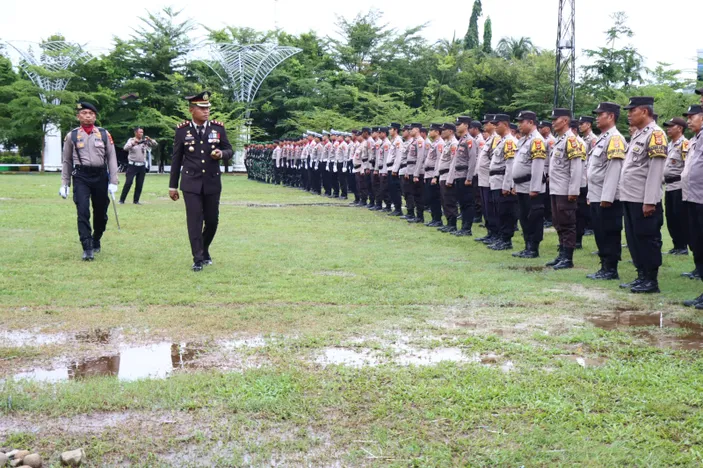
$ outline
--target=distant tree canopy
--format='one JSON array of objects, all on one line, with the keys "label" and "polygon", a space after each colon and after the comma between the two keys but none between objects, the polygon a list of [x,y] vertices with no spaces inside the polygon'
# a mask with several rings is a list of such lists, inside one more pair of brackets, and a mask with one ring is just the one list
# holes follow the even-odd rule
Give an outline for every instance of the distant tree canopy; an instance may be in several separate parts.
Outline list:
[{"label": "distant tree canopy", "polygon": [[[485,18],[482,36],[478,27],[482,13],[481,0],[475,0],[464,39],[451,38],[432,43],[421,37],[425,24],[402,30],[391,29],[377,10],[337,20],[337,33],[332,37],[321,37],[312,31],[295,36],[284,31],[257,31],[247,28],[207,29],[212,42],[233,42],[242,45],[265,42],[301,48],[302,52],[283,62],[263,83],[251,108],[251,133],[254,139],[271,139],[326,128],[348,129],[366,124],[379,125],[394,121],[443,122],[463,113],[476,117],[495,112],[515,113],[521,109],[531,109],[546,119],[553,105],[554,53],[536,48],[529,37],[503,37],[493,46],[491,18]],[[194,23],[179,12],[168,8],[155,13],[148,12],[130,38],[116,38],[111,51],[67,72],[71,78],[68,89],[51,97],[62,100],[60,106],[48,105],[26,75],[12,67],[5,51],[0,48],[0,144],[19,147],[22,153],[36,159],[41,151],[44,124],[55,121],[64,133],[75,125],[75,101],[93,101],[100,109],[98,123],[108,128],[119,145],[126,141],[135,125],[143,126],[147,134],[160,142],[157,152],[168,158],[176,124],[188,116],[184,96],[206,89],[212,90],[213,117],[225,121],[236,138],[246,108],[233,100],[231,92],[205,62],[188,60]],[[616,13],[600,48],[583,51],[588,63],[577,72],[576,114],[589,114],[599,101],[607,100],[625,104],[629,95],[653,94],[661,120],[677,115],[689,104],[697,101],[688,91],[695,85],[664,63],[651,70],[644,67],[644,59],[628,41],[634,37],[624,13]],[[47,40],[64,40],[59,36],[50,36]],[[626,132],[625,118],[619,123]]]}]

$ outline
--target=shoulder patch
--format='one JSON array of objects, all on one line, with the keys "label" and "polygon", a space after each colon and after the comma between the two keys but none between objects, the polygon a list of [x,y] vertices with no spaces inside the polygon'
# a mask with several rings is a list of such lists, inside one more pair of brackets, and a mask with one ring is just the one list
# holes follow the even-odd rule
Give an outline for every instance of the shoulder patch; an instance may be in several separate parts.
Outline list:
[{"label": "shoulder patch", "polygon": [[531,146],[531,159],[546,159],[546,150],[542,140],[538,139],[534,139]]},{"label": "shoulder patch", "polygon": [[110,132],[106,130],[107,136],[110,143],[114,145],[114,141],[112,136]]},{"label": "shoulder patch", "polygon": [[504,159],[510,159],[514,158],[516,151],[516,147],[515,143],[511,140],[507,140],[504,145]]},{"label": "shoulder patch", "polygon": [[494,137],[492,141],[491,148],[491,149],[495,149],[499,143],[499,139],[495,137]]},{"label": "shoulder patch", "polygon": [[616,135],[610,138],[606,153],[608,160],[615,159],[625,159],[625,153],[626,155],[625,147],[625,143],[621,135]]},{"label": "shoulder patch", "polygon": [[190,121],[184,121],[177,125],[177,127],[178,129],[183,128],[189,125],[190,123]]},{"label": "shoulder patch", "polygon": [[467,142],[467,146],[469,149],[473,147],[473,139],[468,139]]},{"label": "shoulder patch", "polygon": [[582,157],[581,153],[580,155],[581,146],[579,142],[575,136],[572,136],[567,139],[566,151],[566,155],[568,160],[574,159],[578,157]]},{"label": "shoulder patch", "polygon": [[684,139],[681,145],[681,150],[682,158],[685,162],[689,149],[689,140]]},{"label": "shoulder patch", "polygon": [[663,131],[659,130],[655,130],[652,134],[649,143],[647,147],[647,152],[650,158],[662,157],[666,158],[667,154],[667,140],[665,135]]},{"label": "shoulder patch", "polygon": [[224,125],[221,121],[215,120],[210,121],[211,124],[217,125],[223,127],[224,127]]}]

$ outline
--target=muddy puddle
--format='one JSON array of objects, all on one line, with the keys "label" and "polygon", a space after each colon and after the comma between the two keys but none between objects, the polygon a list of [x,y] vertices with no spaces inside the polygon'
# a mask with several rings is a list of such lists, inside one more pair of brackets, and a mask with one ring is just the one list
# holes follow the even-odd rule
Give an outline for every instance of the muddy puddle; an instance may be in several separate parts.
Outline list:
[{"label": "muddy puddle", "polygon": [[645,314],[626,310],[622,310],[610,315],[596,315],[585,318],[588,322],[599,328],[606,330],[625,330],[629,328],[644,328],[653,327],[667,333],[658,333],[657,331],[637,330],[633,333],[646,339],[651,345],[664,348],[671,348],[679,350],[703,350],[703,326],[697,323],[667,318],[664,313]]},{"label": "muddy puddle", "polygon": [[113,377],[127,381],[148,378],[165,378],[176,370],[192,367],[196,367],[195,362],[202,350],[202,345],[187,343],[171,343],[166,342],[143,346],[121,346],[118,352],[95,358],[71,361],[66,365],[58,366],[51,368],[35,368],[25,372],[18,373],[13,376],[14,380],[25,379],[47,382],[56,382],[68,380],[78,380],[92,377],[103,376]]}]

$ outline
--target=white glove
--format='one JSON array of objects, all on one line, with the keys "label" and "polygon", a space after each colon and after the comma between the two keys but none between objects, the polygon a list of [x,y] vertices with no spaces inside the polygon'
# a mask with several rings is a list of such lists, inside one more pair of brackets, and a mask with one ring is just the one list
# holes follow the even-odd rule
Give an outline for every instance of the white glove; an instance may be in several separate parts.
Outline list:
[{"label": "white glove", "polygon": [[317,162],[316,161],[314,169],[317,170],[318,170],[318,166],[319,167]]},{"label": "white glove", "polygon": [[338,172],[338,169],[336,164],[333,164],[333,172],[336,173]]},{"label": "white glove", "polygon": [[63,198],[65,199],[68,198],[70,191],[70,189],[68,185],[62,185],[59,191],[59,195]]},{"label": "white glove", "polygon": [[119,187],[115,184],[109,184],[108,187],[108,192],[113,195],[117,192],[118,188]]},{"label": "white glove", "polygon": [[346,164],[343,164],[342,167],[342,172],[345,173],[347,168],[346,169]]}]

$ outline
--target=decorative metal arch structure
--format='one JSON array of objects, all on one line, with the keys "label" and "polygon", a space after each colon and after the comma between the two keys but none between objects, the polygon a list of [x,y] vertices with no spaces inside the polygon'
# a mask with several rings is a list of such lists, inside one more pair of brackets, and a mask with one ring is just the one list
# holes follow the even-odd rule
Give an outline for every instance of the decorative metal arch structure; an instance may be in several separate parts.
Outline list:
[{"label": "decorative metal arch structure", "polygon": [[[49,93],[65,90],[70,80],[70,76],[65,73],[71,66],[86,63],[94,57],[84,50],[85,45],[76,44],[64,41],[51,41],[38,44],[31,43],[25,48],[20,46],[19,42],[7,42],[20,55],[18,66],[38,88]],[[49,122],[44,129],[45,134],[42,156],[42,170],[61,170],[61,134],[57,124]],[[59,105],[61,101],[55,96],[39,93],[43,102],[48,103],[51,96],[50,104]]]},{"label": "decorative metal arch structure", "polygon": [[[231,88],[235,101],[246,104],[245,117],[245,122],[241,130],[240,137],[243,141],[248,143],[250,139],[249,128],[250,107],[262,83],[279,64],[294,55],[302,51],[302,49],[274,44],[264,44],[242,45],[230,43],[215,43],[209,45],[209,54],[211,61],[205,61],[224,83]],[[234,157],[233,165],[234,171],[245,171],[243,160],[243,152],[237,152]]]}]

